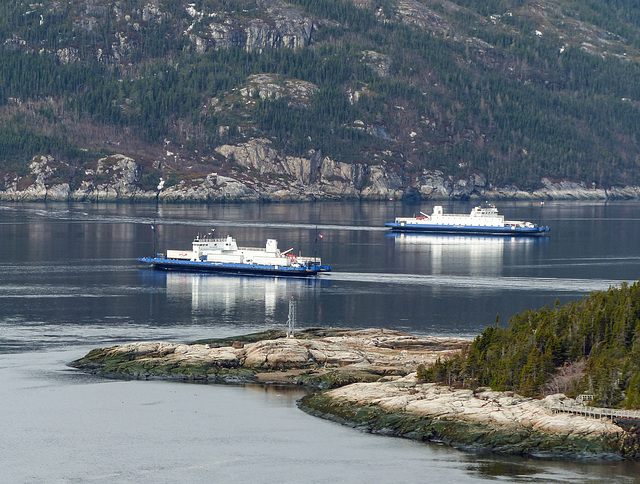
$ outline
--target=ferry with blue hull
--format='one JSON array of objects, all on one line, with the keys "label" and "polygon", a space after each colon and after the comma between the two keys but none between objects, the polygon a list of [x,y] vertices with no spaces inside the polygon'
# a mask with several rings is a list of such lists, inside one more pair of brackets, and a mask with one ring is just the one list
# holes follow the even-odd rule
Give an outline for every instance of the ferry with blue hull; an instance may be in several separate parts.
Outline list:
[{"label": "ferry with blue hull", "polygon": [[290,252],[294,249],[281,252],[278,248],[276,239],[268,239],[264,248],[238,247],[236,240],[230,236],[223,238],[213,238],[213,231],[203,237],[197,235],[192,244],[192,250],[167,250],[167,254],[158,254],[154,257],[140,257],[138,261],[152,265],[155,268],[164,270],[251,275],[290,276],[307,277],[331,271],[331,266],[322,265],[320,257],[310,257],[296,256]]},{"label": "ferry with blue hull", "polygon": [[526,221],[511,221],[505,220],[503,215],[499,215],[497,208],[491,204],[474,207],[470,214],[445,214],[441,206],[434,206],[432,215],[428,215],[422,212],[420,217],[397,217],[394,222],[384,224],[393,231],[402,232],[441,234],[499,235],[510,236],[547,236],[550,228],[546,226],[542,226]]}]

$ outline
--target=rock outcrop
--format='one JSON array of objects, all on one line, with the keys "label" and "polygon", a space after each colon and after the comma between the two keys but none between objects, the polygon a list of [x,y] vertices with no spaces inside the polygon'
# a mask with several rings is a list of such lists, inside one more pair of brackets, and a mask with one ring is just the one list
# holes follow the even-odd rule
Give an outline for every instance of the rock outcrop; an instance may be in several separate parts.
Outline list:
[{"label": "rock outcrop", "polygon": [[297,49],[310,45],[313,34],[318,27],[315,20],[304,16],[299,9],[283,2],[261,0],[255,3],[264,13],[260,18],[253,18],[244,23],[237,21],[231,22],[229,18],[219,14],[206,14],[197,10],[194,5],[186,10],[193,21],[185,32],[189,34],[189,39],[196,45],[197,51],[201,53],[220,48],[242,47],[248,50],[261,51],[267,49],[286,48]]},{"label": "rock outcrop", "polygon": [[[603,188],[576,182],[543,178],[541,182],[542,188],[529,191],[514,187],[492,187],[483,173],[476,173],[464,178],[456,179],[438,170],[427,170],[411,177],[384,161],[377,164],[339,162],[312,150],[306,157],[282,156],[266,138],[254,138],[240,144],[224,144],[215,149],[216,155],[224,159],[231,168],[222,173],[215,172],[194,176],[186,176],[158,191],[155,183],[145,186],[144,177],[150,175],[157,180],[162,175],[158,169],[143,165],[134,158],[118,154],[99,159],[92,169],[85,169],[84,173],[69,174],[70,168],[68,164],[51,156],[37,156],[30,162],[28,175],[22,176],[4,177],[4,190],[0,190],[0,200],[13,201],[153,201],[157,198],[162,202],[299,201],[350,199],[379,200],[399,199],[422,200],[515,200],[640,199],[640,187],[630,186]],[[295,102],[302,102],[303,95]]]},{"label": "rock outcrop", "polygon": [[438,358],[459,350],[466,340],[451,338],[420,338],[396,331],[384,330],[311,330],[296,332],[296,338],[284,338],[284,332],[267,334],[268,339],[244,342],[242,337],[234,339],[235,344],[213,340],[192,345],[161,342],[144,342],[94,350],[81,359],[73,362],[72,366],[107,376],[147,379],[158,377],[183,380],[220,381],[287,381],[321,388],[336,387],[336,381],[358,381],[385,376],[403,376],[414,370],[420,364],[430,365]]},{"label": "rock outcrop", "polygon": [[317,93],[319,89],[314,83],[293,79],[285,79],[275,74],[257,74],[249,76],[245,87],[240,90],[241,97],[250,98],[258,98],[262,100],[273,99],[287,98],[292,105],[307,105],[310,101],[311,97]]},{"label": "rock outcrop", "polygon": [[561,395],[550,396],[543,400],[522,397],[511,392],[494,392],[487,388],[476,390],[458,390],[417,380],[415,373],[405,377],[387,382],[356,383],[303,398],[300,406],[310,413],[378,433],[422,440],[439,440],[461,449],[489,450],[500,453],[549,457],[600,458],[619,459],[623,456],[636,459],[637,455],[629,453],[624,444],[629,434],[609,420],[598,420],[577,415],[553,413],[550,408],[552,404],[565,397]]}]

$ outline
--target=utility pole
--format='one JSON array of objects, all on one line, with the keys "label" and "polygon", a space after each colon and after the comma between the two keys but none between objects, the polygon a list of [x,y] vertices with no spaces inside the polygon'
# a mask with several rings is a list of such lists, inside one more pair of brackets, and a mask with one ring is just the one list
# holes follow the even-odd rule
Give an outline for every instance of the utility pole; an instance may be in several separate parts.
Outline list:
[{"label": "utility pole", "polygon": [[287,338],[293,338],[294,334],[296,314],[296,304],[293,296],[292,295],[289,304],[289,311],[287,323],[288,328],[287,329]]}]

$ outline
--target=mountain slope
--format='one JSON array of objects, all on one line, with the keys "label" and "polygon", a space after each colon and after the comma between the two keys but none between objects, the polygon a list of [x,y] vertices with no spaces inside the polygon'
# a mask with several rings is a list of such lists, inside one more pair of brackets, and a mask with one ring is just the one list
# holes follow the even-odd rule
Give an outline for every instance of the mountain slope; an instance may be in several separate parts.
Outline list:
[{"label": "mountain slope", "polygon": [[415,196],[423,198],[483,196],[497,187],[533,191],[553,182],[572,181],[589,190],[640,184],[640,64],[640,7],[628,0],[607,1],[541,0],[444,1],[240,0],[221,2],[94,0],[31,4],[17,0],[0,6],[0,59],[4,68],[0,74],[0,190],[17,192],[41,182],[40,194],[63,182],[89,197],[103,182],[112,184],[110,155],[124,155],[133,161],[128,190],[153,191],[161,176],[169,187],[201,186],[211,173],[238,181],[248,192],[269,198],[296,185],[307,199],[328,196]]}]

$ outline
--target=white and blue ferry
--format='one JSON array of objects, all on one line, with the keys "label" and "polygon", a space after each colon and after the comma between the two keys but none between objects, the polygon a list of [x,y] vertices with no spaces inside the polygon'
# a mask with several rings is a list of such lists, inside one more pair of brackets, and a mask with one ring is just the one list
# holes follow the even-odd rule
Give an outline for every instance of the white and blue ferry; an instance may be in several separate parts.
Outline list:
[{"label": "white and blue ferry", "polygon": [[313,276],[319,273],[331,271],[331,266],[322,265],[320,257],[309,257],[297,256],[291,253],[292,249],[282,252],[278,248],[277,239],[268,239],[264,248],[238,247],[236,240],[230,236],[223,238],[214,238],[212,231],[204,236],[197,236],[193,241],[191,250],[167,250],[166,254],[158,254],[154,257],[140,257],[139,261],[153,266],[158,269],[179,271],[266,275],[279,276],[300,276],[304,277]]},{"label": "white and blue ferry", "polygon": [[422,212],[420,217],[397,217],[394,222],[384,224],[393,231],[421,233],[455,234],[492,235],[519,236],[539,236],[548,235],[550,228],[546,226],[542,226],[526,221],[511,221],[505,220],[503,215],[499,215],[496,207],[490,204],[474,207],[470,214],[444,214],[442,206],[434,206],[432,215],[428,215]]}]

